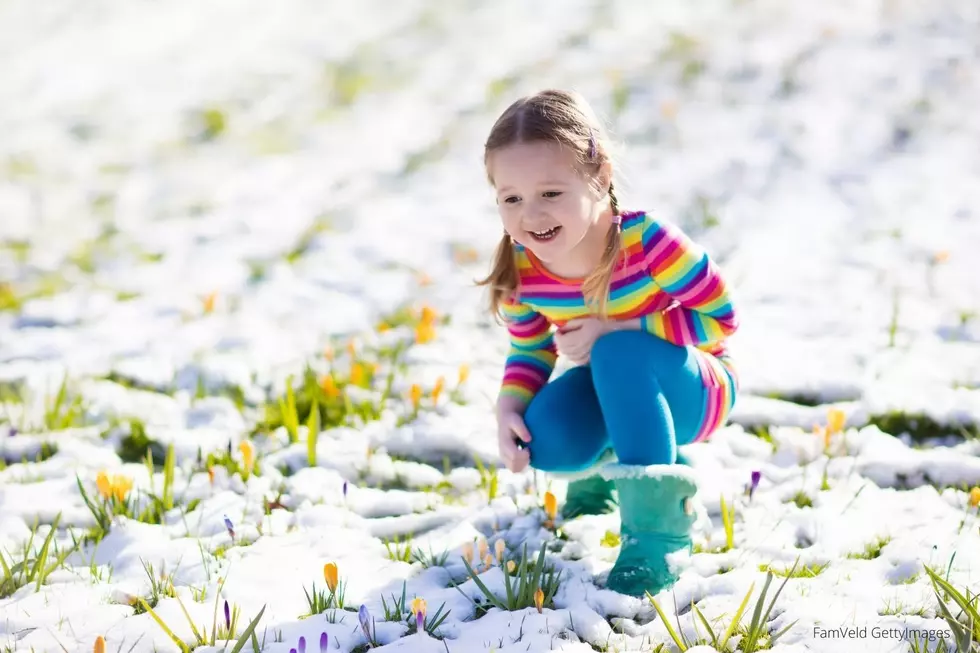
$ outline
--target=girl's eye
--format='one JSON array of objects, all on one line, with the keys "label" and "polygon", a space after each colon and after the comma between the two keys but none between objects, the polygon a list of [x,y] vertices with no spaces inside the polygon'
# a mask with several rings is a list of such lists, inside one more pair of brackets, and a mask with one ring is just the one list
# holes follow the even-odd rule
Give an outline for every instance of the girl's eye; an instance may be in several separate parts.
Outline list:
[{"label": "girl's eye", "polygon": [[511,204],[517,201],[518,201],[519,198],[512,196],[505,198],[505,203]]},{"label": "girl's eye", "polygon": [[551,198],[560,196],[563,193],[559,191],[548,191],[544,193],[544,196],[547,197]]}]

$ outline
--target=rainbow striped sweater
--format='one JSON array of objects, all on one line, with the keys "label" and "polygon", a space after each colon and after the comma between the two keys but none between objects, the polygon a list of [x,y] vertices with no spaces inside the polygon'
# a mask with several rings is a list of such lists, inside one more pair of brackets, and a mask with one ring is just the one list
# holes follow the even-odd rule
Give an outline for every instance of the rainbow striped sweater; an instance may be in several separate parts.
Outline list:
[{"label": "rainbow striped sweater", "polygon": [[[622,320],[640,318],[643,330],[678,345],[693,345],[697,350],[702,377],[709,391],[701,438],[721,423],[733,404],[738,379],[724,340],[738,328],[738,318],[720,270],[703,249],[674,224],[643,212],[629,212],[621,215],[624,259],[614,272],[608,306],[608,318]],[[510,338],[510,347],[505,363],[501,394],[518,397],[527,402],[548,382],[554,370],[558,356],[553,334],[569,320],[590,315],[582,293],[582,279],[561,278],[552,273],[525,247],[515,243],[515,254],[520,278],[519,295],[503,302],[501,309]]]}]

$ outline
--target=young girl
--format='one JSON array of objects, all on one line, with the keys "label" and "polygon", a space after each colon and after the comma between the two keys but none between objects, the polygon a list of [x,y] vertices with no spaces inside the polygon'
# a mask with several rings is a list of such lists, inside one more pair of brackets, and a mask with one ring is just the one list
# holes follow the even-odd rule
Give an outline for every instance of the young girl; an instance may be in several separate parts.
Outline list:
[{"label": "young girl", "polygon": [[[612,511],[617,496],[621,520],[621,552],[606,581],[609,588],[635,597],[669,588],[678,577],[670,555],[692,549],[690,532],[695,520],[697,487],[690,467],[678,463],[677,446],[705,439],[725,422],[735,402],[738,382],[724,341],[739,325],[724,279],[707,253],[670,222],[642,211],[621,211],[614,191],[613,169],[602,127],[582,97],[569,91],[547,90],[514,102],[495,122],[485,146],[485,164],[505,230],[490,275],[480,283],[490,287],[492,312],[506,322],[511,344],[497,406],[499,451],[508,468],[517,473],[527,466],[572,478],[563,512],[566,517]],[[550,381],[559,354],[576,366]]]}]

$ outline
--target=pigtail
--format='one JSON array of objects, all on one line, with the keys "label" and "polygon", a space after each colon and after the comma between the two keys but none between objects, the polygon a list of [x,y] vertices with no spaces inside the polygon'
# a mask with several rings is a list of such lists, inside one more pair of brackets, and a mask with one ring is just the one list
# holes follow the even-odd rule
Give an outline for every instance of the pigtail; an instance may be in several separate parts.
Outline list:
[{"label": "pigtail", "polygon": [[622,233],[621,216],[619,206],[612,183],[610,183],[608,193],[613,216],[612,223],[606,235],[606,245],[599,263],[594,271],[583,281],[583,294],[587,303],[592,306],[596,313],[603,318],[606,316],[613,274],[622,257]]},{"label": "pigtail", "polygon": [[505,299],[513,295],[518,290],[518,272],[513,244],[509,235],[505,231],[498,245],[494,257],[493,266],[489,275],[484,279],[477,281],[477,285],[490,287],[489,308],[491,314],[500,322],[503,318],[501,311],[501,305]]}]

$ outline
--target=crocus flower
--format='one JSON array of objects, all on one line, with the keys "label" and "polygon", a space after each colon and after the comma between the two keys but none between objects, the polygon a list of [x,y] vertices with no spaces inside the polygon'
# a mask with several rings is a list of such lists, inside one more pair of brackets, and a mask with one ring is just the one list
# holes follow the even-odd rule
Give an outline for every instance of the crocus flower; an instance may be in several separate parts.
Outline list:
[{"label": "crocus flower", "polygon": [[209,314],[213,312],[215,305],[217,297],[217,293],[211,293],[206,296],[202,299],[203,309],[205,314]]},{"label": "crocus flower", "polygon": [[231,538],[234,540],[235,536],[234,526],[232,522],[227,515],[224,515],[224,524]]},{"label": "crocus flower", "polygon": [[108,475],[104,471],[100,471],[96,478],[96,486],[101,496],[108,501],[112,496],[112,484],[110,483]]},{"label": "crocus flower", "polygon": [[413,384],[410,389],[410,399],[412,403],[414,410],[418,410],[421,399],[422,393],[422,387],[418,384]]},{"label": "crocus flower", "polygon": [[361,628],[365,635],[366,639],[370,642],[372,639],[370,630],[371,620],[371,616],[366,605],[362,604],[358,611],[358,617]]},{"label": "crocus flower", "polygon": [[350,384],[357,386],[362,386],[364,379],[364,369],[360,363],[356,362],[352,364],[350,372]]},{"label": "crocus flower", "polygon": [[506,565],[507,569],[508,572],[513,573],[516,569],[516,564],[513,560],[509,560]]},{"label": "crocus flower", "polygon": [[254,447],[251,442],[247,440],[243,440],[239,445],[239,449],[242,455],[244,467],[247,474],[252,471],[254,462]]},{"label": "crocus flower", "polygon": [[338,584],[338,569],[336,564],[332,562],[325,564],[323,572],[324,574],[324,578],[328,588],[331,592],[335,592]]},{"label": "crocus flower", "polygon": [[437,380],[431,394],[434,403],[438,402],[438,398],[442,391],[444,386],[444,379],[441,375]]},{"label": "crocus flower", "polygon": [[298,643],[298,653],[306,653],[306,641],[304,636],[300,636]]},{"label": "crocus flower", "polygon": [[543,608],[544,598],[544,593],[540,587],[534,592],[534,598],[535,606],[538,612],[541,613]]},{"label": "crocus flower", "polygon": [[417,326],[415,332],[415,339],[417,344],[424,344],[432,341],[435,337],[435,328],[432,323],[421,322]]},{"label": "crocus flower", "polygon": [[498,539],[495,544],[495,549],[497,560],[502,563],[506,545],[503,539]]},{"label": "crocus flower", "polygon": [[751,471],[751,478],[748,490],[749,497],[751,501],[751,499],[761,479],[761,472],[757,470]]},{"label": "crocus flower", "polygon": [[980,506],[980,486],[972,488],[971,493],[970,491],[968,502],[971,507],[976,507]]},{"label": "crocus flower", "polygon": [[297,653],[297,652],[296,648],[291,648],[290,651],[290,653]]},{"label": "crocus flower", "polygon": [[464,363],[460,365],[458,372],[458,385],[462,385],[468,378],[470,369],[468,365]]},{"label": "crocus flower", "polygon": [[346,500],[348,493],[348,482],[345,480],[343,484],[342,492],[345,499]]},{"label": "crocus flower", "polygon": [[114,475],[112,482],[112,494],[117,501],[121,503],[125,501],[133,486],[133,482],[131,478],[120,475]]},{"label": "crocus flower", "polygon": [[105,653],[106,647],[104,637],[100,635],[96,638],[93,649],[94,653]]},{"label": "crocus flower", "polygon": [[226,599],[224,602],[224,614],[225,620],[226,630],[230,632],[231,626],[231,621],[230,608],[229,604]]},{"label": "crocus flower", "polygon": [[424,623],[426,612],[426,600],[420,597],[416,597],[411,604],[412,612],[415,614],[417,631],[421,633],[424,629]]},{"label": "crocus flower", "polygon": [[327,397],[332,398],[340,397],[340,391],[331,375],[327,374],[322,377],[320,385]]},{"label": "crocus flower", "polygon": [[9,436],[12,437],[16,436],[19,432],[17,428],[12,426],[11,426],[9,430]]},{"label": "crocus flower", "polygon": [[213,485],[215,476],[215,471],[213,466],[209,466],[207,470],[208,475],[210,484]]},{"label": "crocus flower", "polygon": [[425,324],[433,324],[437,318],[437,314],[435,310],[427,305],[422,307],[421,314],[421,322]]},{"label": "crocus flower", "polygon": [[319,647],[320,653],[327,653],[329,640],[327,632],[323,632],[320,637],[319,643]]},{"label": "crocus flower", "polygon": [[550,521],[554,521],[557,513],[557,499],[551,491],[545,493],[544,500],[544,507]]},{"label": "crocus flower", "polygon": [[828,431],[831,433],[838,433],[842,431],[846,422],[846,415],[842,410],[835,408],[830,408],[828,411],[827,424]]},{"label": "crocus flower", "polygon": [[486,539],[481,537],[478,544],[479,548],[479,557],[481,561],[487,557],[489,551],[489,547],[488,543]]}]

